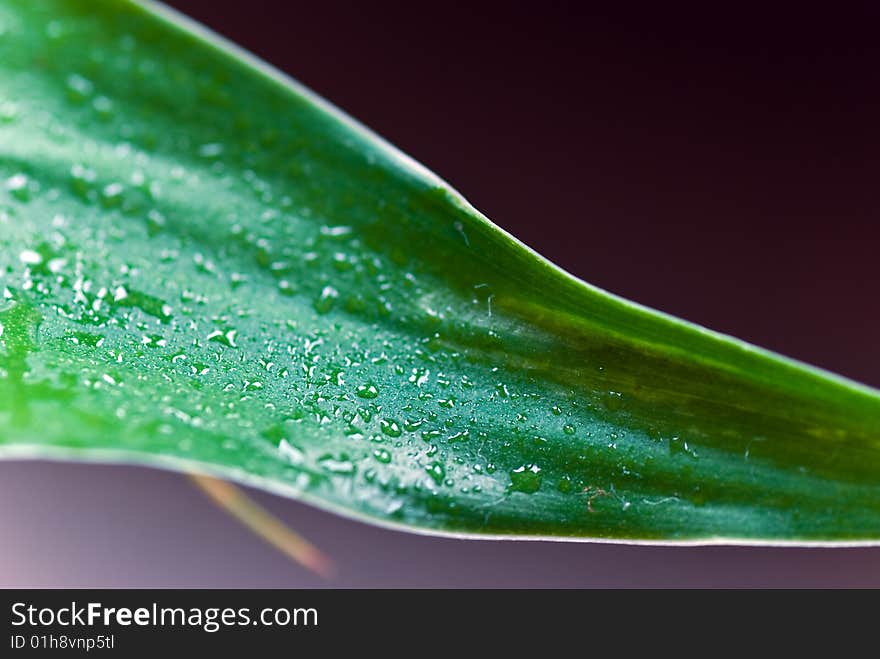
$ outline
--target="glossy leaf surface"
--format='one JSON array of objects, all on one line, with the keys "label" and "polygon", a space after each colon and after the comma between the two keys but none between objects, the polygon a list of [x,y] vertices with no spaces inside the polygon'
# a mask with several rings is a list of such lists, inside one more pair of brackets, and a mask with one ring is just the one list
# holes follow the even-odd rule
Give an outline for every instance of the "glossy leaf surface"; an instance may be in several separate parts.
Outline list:
[{"label": "glossy leaf surface", "polygon": [[3,455],[135,462],[222,475],[376,522],[438,532],[674,541],[870,541],[880,539],[880,398],[876,392],[618,299],[567,276],[490,223],[436,177],[281,75],[165,10],[122,2],[1,0],[0,19],[0,449]]}]

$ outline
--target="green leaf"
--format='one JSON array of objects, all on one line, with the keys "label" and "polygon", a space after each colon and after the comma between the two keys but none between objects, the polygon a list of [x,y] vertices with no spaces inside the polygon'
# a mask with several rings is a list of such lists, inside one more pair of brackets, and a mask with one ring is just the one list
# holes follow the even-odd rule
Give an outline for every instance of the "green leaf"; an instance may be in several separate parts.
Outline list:
[{"label": "green leaf", "polygon": [[619,299],[568,276],[488,221],[442,181],[286,77],[163,8],[122,2],[0,0],[0,450],[4,456],[133,462],[208,473],[258,486],[374,522],[436,532],[662,541],[875,541],[880,539],[880,395],[875,391]]}]

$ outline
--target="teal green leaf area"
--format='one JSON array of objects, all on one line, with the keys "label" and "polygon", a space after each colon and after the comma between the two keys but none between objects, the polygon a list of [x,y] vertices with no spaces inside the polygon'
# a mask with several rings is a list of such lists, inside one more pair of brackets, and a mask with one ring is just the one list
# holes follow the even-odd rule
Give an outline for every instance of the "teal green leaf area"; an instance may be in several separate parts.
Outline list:
[{"label": "teal green leaf area", "polygon": [[260,487],[359,519],[419,531],[468,535],[668,542],[870,542],[880,540],[880,397],[876,391],[614,297],[567,275],[491,223],[437,177],[281,74],[163,7],[125,2],[0,0],[0,453],[4,457],[125,462],[207,473]]}]

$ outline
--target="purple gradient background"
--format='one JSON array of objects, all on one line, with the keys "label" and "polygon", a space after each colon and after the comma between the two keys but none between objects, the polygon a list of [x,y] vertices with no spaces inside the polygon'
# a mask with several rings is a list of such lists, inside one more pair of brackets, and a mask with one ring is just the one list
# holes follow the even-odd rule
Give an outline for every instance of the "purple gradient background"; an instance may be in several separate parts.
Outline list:
[{"label": "purple gradient background", "polygon": [[[874,385],[880,385],[880,198],[877,173],[880,156],[880,43],[876,38],[880,7],[856,4],[833,15],[807,9],[644,9],[627,3],[626,12],[560,2],[457,8],[434,4],[238,2],[178,1],[171,3],[306,83],[447,179],[492,219],[571,272],[616,293]],[[259,492],[254,496],[335,558],[340,576],[328,584],[290,563],[208,502],[180,476],[145,469],[0,462],[0,584],[10,586],[169,586],[236,587],[377,586],[880,586],[880,549],[658,548],[578,544],[474,542],[421,537],[369,527]]]}]

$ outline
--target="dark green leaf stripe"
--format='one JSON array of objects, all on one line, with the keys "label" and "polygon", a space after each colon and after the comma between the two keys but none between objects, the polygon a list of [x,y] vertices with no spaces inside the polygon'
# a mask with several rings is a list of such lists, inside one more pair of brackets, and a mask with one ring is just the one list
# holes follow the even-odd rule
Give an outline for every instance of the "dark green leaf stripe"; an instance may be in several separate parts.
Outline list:
[{"label": "dark green leaf stripe", "polygon": [[453,533],[679,541],[870,541],[880,539],[880,399],[877,392],[608,295],[563,273],[493,225],[440,180],[284,77],[165,10],[125,2],[0,0],[0,451],[5,456],[125,461],[204,471],[260,486],[375,522]]}]

